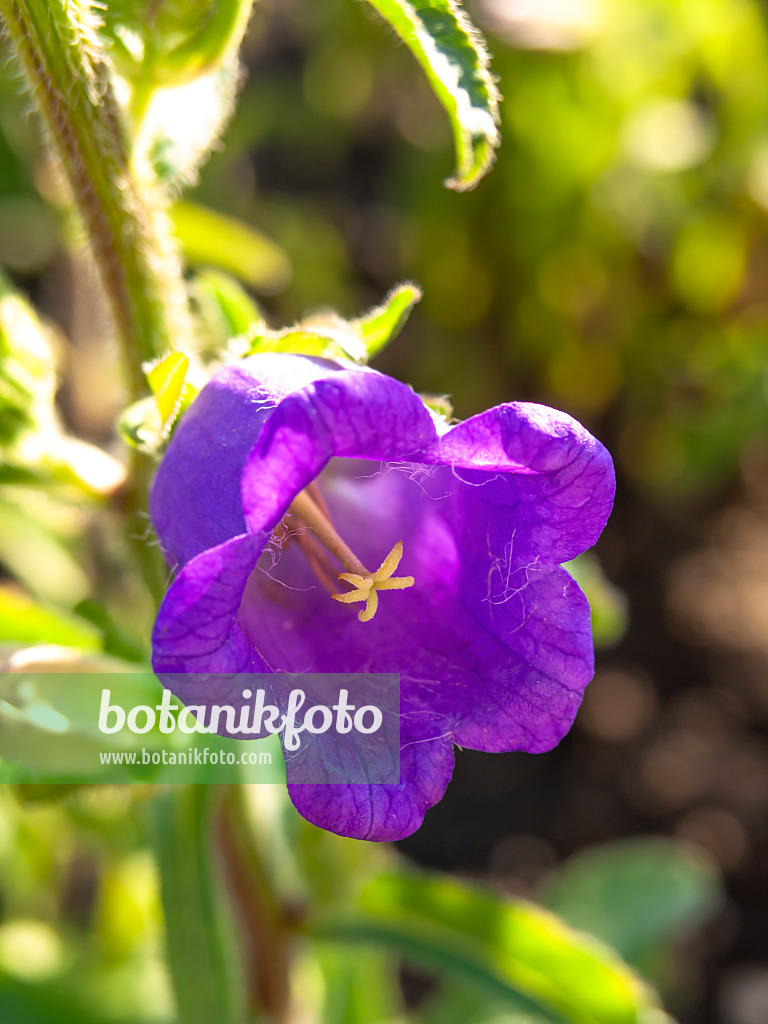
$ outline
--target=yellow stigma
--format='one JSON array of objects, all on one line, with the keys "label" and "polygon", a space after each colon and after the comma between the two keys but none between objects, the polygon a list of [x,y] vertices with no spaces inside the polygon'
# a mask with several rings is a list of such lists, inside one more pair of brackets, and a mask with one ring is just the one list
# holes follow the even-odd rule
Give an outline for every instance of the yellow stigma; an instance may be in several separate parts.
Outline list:
[{"label": "yellow stigma", "polygon": [[[343,594],[331,593],[333,599],[346,604],[365,601],[365,608],[359,612],[358,619],[362,622],[371,621],[378,607],[378,591],[403,589],[413,586],[415,582],[413,577],[393,577],[403,555],[403,542],[398,541],[375,572],[369,572],[338,534],[333,525],[317,485],[311,484],[294,499],[289,509],[289,516],[295,516],[299,523],[307,527],[310,534],[348,571],[338,574],[337,578],[351,584],[354,589]],[[322,580],[328,580],[328,573],[320,571],[322,564],[310,544],[308,552],[311,562]]]},{"label": "yellow stigma", "polygon": [[378,591],[404,589],[413,586],[415,582],[414,577],[393,577],[403,555],[403,542],[398,541],[375,572],[362,574],[350,572],[339,574],[338,578],[352,585],[354,589],[348,593],[330,595],[337,601],[348,604],[365,601],[365,608],[359,612],[358,619],[362,622],[370,621],[374,616],[378,607]]}]

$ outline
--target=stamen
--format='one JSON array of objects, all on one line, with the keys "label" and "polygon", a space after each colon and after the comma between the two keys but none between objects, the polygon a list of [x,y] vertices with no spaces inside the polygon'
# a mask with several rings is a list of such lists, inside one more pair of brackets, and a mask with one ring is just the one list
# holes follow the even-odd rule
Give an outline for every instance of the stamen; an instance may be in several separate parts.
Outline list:
[{"label": "stamen", "polygon": [[[332,598],[344,604],[350,604],[365,601],[365,608],[359,612],[358,619],[362,622],[370,621],[374,616],[378,607],[378,591],[403,589],[413,586],[415,582],[413,577],[393,577],[403,555],[403,541],[397,542],[376,571],[371,574],[363,564],[339,536],[329,519],[324,503],[322,508],[316,503],[308,488],[298,494],[289,508],[289,514],[294,515],[313,531],[317,538],[347,571],[338,575],[338,579],[350,584],[354,589],[343,594],[331,593]],[[317,557],[311,557],[310,564],[317,568]],[[322,498],[316,485],[309,485],[314,487],[318,498],[322,503]]]},{"label": "stamen", "polygon": [[343,566],[351,572],[363,576],[369,575],[367,571],[361,562],[339,536],[328,518],[305,490],[299,493],[289,507],[289,512],[296,515],[310,528],[315,531],[318,538]]}]

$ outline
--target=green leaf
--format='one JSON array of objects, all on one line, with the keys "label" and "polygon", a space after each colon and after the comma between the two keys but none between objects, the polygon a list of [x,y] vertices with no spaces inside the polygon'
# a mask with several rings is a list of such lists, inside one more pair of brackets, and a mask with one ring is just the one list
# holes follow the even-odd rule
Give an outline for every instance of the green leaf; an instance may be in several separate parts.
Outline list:
[{"label": "green leaf", "polygon": [[495,159],[495,150],[499,143],[499,94],[490,67],[490,58],[483,39],[463,11],[457,0],[425,0],[413,2],[406,0],[369,0],[370,4],[384,17],[420,63],[433,89],[449,116],[455,140],[457,169],[455,175],[445,183],[458,191],[470,190],[481,180]]},{"label": "green leaf", "polygon": [[248,335],[253,336],[267,328],[263,314],[252,298],[236,280],[226,274],[211,269],[196,275],[193,284],[193,294],[200,309],[202,319],[217,333],[223,342],[233,338]]},{"label": "green leaf", "polygon": [[420,1008],[418,1018],[419,1024],[550,1024],[555,1018],[531,1007],[530,1002],[522,999],[519,1007],[515,1006],[512,998],[505,998],[503,1003],[489,999],[485,993],[481,993],[467,985],[453,979],[442,983]]},{"label": "green leaf", "polygon": [[0,502],[0,563],[8,569],[34,597],[44,601],[71,607],[88,594],[90,587],[89,581],[76,555],[71,551],[66,538],[56,530],[52,512],[43,504],[34,507],[26,494],[24,500]]},{"label": "green leaf", "polygon": [[[145,144],[149,159],[161,181],[168,186],[188,185],[195,182],[199,168],[224,130],[233,112],[237,90],[238,65],[234,56],[232,61],[182,85],[156,90],[149,101],[141,128],[141,137]],[[197,112],[195,117],[188,116],[191,108]]]},{"label": "green leaf", "polygon": [[57,381],[52,330],[43,323],[26,299],[14,290],[0,273],[0,455],[0,483],[20,483],[43,488],[62,483],[73,486],[91,497],[111,493],[124,482],[124,469],[115,459],[97,447],[64,434],[55,409]]},{"label": "green leaf", "polygon": [[97,651],[101,645],[98,631],[83,619],[37,603],[16,589],[0,585],[0,643],[12,642],[26,644],[46,643]]},{"label": "green leaf", "polygon": [[129,79],[156,84],[178,84],[192,80],[221,64],[240,43],[250,14],[253,0],[166,0],[162,4],[152,0],[112,0],[104,6],[103,32],[110,39],[113,58],[121,72]]},{"label": "green leaf", "polygon": [[721,898],[720,886],[714,869],[692,851],[665,839],[646,839],[611,844],[576,856],[564,866],[542,894],[543,902],[571,925],[589,932],[610,944],[628,960],[635,962],[684,931],[697,925],[714,910]]},{"label": "green leaf", "polygon": [[174,205],[172,213],[176,233],[186,258],[191,265],[214,267],[232,274],[240,280],[261,292],[272,293],[281,291],[290,281],[292,270],[288,257],[277,244],[253,228],[240,221],[196,204],[184,201]]},{"label": "green leaf", "polygon": [[[125,734],[104,734],[98,728],[99,708],[102,689],[106,684],[111,690],[113,699],[128,707],[144,704],[156,704],[159,685],[151,672],[102,655],[61,647],[48,646],[23,649],[6,656],[4,663],[13,670],[0,672],[0,754],[13,781],[55,783],[124,782],[136,779],[132,771],[101,764],[100,751],[137,749],[136,737]],[[154,736],[146,734],[139,737],[147,747],[153,745]]]},{"label": "green leaf", "polygon": [[[0,756],[4,780],[18,783],[83,785],[99,783],[180,784],[253,782],[285,784],[285,768],[278,737],[242,742],[204,734],[191,738],[181,733],[163,733],[156,719],[149,731],[137,733],[126,727],[110,733],[100,730],[103,691],[108,690],[110,702],[126,712],[140,705],[156,709],[163,689],[151,669],[102,654],[51,645],[0,650]],[[247,750],[256,757],[251,768],[235,762]],[[219,756],[210,771],[204,749]],[[201,748],[201,759],[186,757],[193,746]],[[105,762],[101,754],[133,755]],[[165,753],[184,756],[183,760],[165,759]]]},{"label": "green leaf", "polygon": [[549,912],[523,901],[502,899],[488,891],[424,874],[383,875],[363,888],[357,909],[344,913],[336,912],[309,925],[314,936],[351,944],[367,941],[395,948],[406,958],[434,969],[449,978],[463,978],[496,999],[508,999],[519,1009],[521,996],[546,1013],[573,1024],[660,1024],[668,1020],[651,990],[607,947],[590,937],[573,930]]},{"label": "green leaf", "polygon": [[158,798],[156,804],[156,852],[160,871],[162,900],[165,918],[168,962],[181,1020],[186,1024],[241,1024],[245,1019],[242,990],[235,967],[239,956],[232,922],[223,910],[226,905],[214,858],[213,841],[215,833],[215,786],[172,787]]},{"label": "green leaf", "polygon": [[318,952],[317,965],[323,977],[323,998],[322,1007],[318,1007],[318,1017],[325,1024],[369,1024],[373,1022],[396,1021],[402,1019],[402,1009],[398,1004],[396,970],[391,958],[377,950],[363,949],[357,950],[354,957],[347,955],[346,951],[333,947],[327,947]]},{"label": "green leaf", "polygon": [[12,288],[0,273],[0,451],[7,449],[25,434],[35,430],[50,430],[55,422],[53,408],[56,386],[55,363],[51,347],[50,331],[45,328],[28,302]]}]

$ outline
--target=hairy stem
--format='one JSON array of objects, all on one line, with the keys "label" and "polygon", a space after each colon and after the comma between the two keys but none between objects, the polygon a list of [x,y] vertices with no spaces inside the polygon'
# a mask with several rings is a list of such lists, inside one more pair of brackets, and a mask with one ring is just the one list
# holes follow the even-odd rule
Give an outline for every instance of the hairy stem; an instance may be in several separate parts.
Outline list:
[{"label": "hairy stem", "polygon": [[[187,315],[185,289],[167,215],[148,168],[145,174],[133,162],[121,112],[111,88],[107,62],[96,30],[97,24],[87,0],[0,0],[0,14],[10,37],[89,236],[91,250],[114,316],[124,361],[129,394],[133,401],[147,392],[142,365],[175,346],[174,340],[183,336]],[[164,590],[165,569],[157,549],[148,545],[146,512],[149,466],[144,455],[132,455],[129,481],[122,497],[129,541],[149,590],[157,600]]]},{"label": "hairy stem", "polygon": [[186,302],[182,277],[171,239],[167,218],[148,174],[145,181],[133,166],[121,114],[110,85],[107,65],[88,4],[82,0],[0,0],[0,15],[4,21],[86,227],[94,257],[113,312],[124,355],[132,398],[146,392],[142,365],[172,346],[174,336],[183,325]]}]

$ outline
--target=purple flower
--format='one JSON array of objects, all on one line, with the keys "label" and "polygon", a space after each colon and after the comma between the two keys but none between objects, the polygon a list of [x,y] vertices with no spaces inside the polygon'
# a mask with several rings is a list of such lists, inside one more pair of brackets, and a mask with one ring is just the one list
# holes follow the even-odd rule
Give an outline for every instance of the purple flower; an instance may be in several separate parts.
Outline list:
[{"label": "purple flower", "polygon": [[[201,392],[178,427],[156,476],[151,498],[152,518],[168,559],[179,571],[160,609],[153,639],[155,670],[174,673],[301,672],[398,672],[401,676],[401,785],[292,785],[289,794],[301,814],[324,829],[359,838],[390,841],[411,834],[442,795],[452,774],[454,744],[484,751],[548,751],[568,732],[594,668],[588,602],[562,564],[596,543],[611,510],[615,478],[609,453],[582,426],[564,413],[528,403],[505,403],[451,427],[428,409],[410,387],[370,369],[293,355],[263,354],[223,369]],[[177,695],[188,702],[197,695],[176,685]],[[330,591],[359,601],[332,600]]]}]

